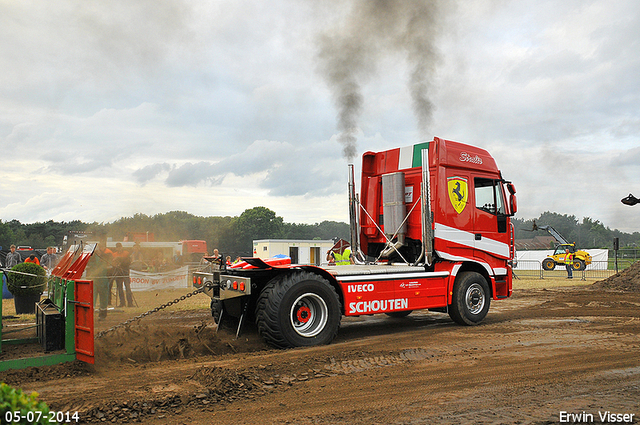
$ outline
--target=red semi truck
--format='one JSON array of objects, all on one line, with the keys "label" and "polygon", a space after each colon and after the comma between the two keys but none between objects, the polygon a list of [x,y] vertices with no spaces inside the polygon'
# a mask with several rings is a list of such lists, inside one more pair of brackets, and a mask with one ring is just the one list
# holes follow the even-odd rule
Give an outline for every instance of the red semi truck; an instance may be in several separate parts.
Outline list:
[{"label": "red semi truck", "polygon": [[514,185],[503,178],[494,160],[485,149],[434,137],[432,141],[381,152],[366,152],[363,156],[360,197],[356,197],[353,169],[350,165],[349,196],[352,253],[356,264],[324,267],[291,264],[284,260],[265,261],[257,258],[245,258],[243,263],[211,272],[196,272],[193,276],[194,287],[201,287],[212,298],[211,307],[215,322],[237,325],[238,334],[244,321],[253,319],[261,336],[270,344],[280,348],[329,344],[337,334],[342,316],[353,316],[383,313],[401,318],[415,310],[426,309],[448,313],[455,322],[464,325],[479,324],[488,313],[491,300],[507,299],[512,293],[512,269],[515,265],[514,230],[510,220],[517,210]]}]

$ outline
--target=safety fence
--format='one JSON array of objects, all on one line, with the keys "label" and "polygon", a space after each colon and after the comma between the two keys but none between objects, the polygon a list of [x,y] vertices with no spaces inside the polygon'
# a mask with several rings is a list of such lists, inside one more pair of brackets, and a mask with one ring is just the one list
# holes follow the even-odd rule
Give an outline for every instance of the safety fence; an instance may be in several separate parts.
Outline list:
[{"label": "safety fence", "polygon": [[[591,280],[592,279],[605,279],[631,266],[636,261],[631,259],[617,259],[617,269],[615,259],[610,259],[607,261],[594,261],[590,264],[586,266],[585,270],[572,270],[573,279]],[[537,260],[519,260],[517,266],[514,270],[514,278],[537,278],[541,279],[550,278],[566,278],[568,274],[565,265],[558,265],[552,270],[545,270],[542,266],[542,262]]]},{"label": "safety fence", "polygon": [[[617,254],[619,259],[625,259],[629,260],[634,261],[640,260],[640,249],[634,248],[623,248],[619,250],[618,249]],[[608,257],[613,259],[616,255],[616,251],[609,249],[608,252]]]}]

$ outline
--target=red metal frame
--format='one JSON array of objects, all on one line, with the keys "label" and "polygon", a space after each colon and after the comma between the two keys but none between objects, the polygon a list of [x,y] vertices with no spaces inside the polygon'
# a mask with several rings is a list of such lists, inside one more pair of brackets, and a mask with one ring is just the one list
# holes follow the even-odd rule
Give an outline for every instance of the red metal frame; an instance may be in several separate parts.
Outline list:
[{"label": "red metal frame", "polygon": [[64,279],[71,280],[79,279],[82,275],[96,247],[96,244],[88,244],[84,245],[80,244],[69,248],[69,249],[58,263],[50,275]]},{"label": "red metal frame", "polygon": [[80,245],[76,245],[71,247],[70,247],[54,268],[51,273],[52,276],[61,277],[66,272],[73,262],[76,252],[80,249]]},{"label": "red metal frame", "polygon": [[[73,296],[71,301],[73,306],[73,324],[68,325],[67,336],[73,331],[75,356],[79,360],[92,364],[94,363],[94,325],[93,302],[93,280],[81,280],[85,269],[95,250],[97,244],[80,244],[69,248],[51,274],[62,282],[73,283]],[[61,298],[58,303],[64,304]],[[56,298],[54,293],[49,296]],[[71,305],[67,304],[67,308]]]},{"label": "red metal frame", "polygon": [[93,302],[93,280],[75,280],[75,296],[76,300],[75,307],[75,324],[74,328],[75,334],[75,349],[77,359],[94,365],[94,325]]}]

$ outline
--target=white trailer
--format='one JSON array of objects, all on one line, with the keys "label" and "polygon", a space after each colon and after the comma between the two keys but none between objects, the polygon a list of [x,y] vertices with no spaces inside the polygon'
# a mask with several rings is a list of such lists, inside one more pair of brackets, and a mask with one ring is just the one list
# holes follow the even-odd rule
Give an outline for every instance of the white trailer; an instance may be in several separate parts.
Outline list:
[{"label": "white trailer", "polygon": [[284,255],[290,257],[292,264],[309,265],[321,265],[327,263],[326,256],[327,251],[333,247],[334,243],[332,240],[296,240],[274,239],[253,240],[253,255],[263,260],[275,257],[277,255]]}]

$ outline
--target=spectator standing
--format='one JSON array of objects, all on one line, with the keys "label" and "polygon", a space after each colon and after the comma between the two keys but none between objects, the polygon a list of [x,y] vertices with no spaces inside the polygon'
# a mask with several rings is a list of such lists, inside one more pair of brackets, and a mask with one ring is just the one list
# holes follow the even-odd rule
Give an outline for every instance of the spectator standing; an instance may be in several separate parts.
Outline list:
[{"label": "spectator standing", "polygon": [[144,256],[141,250],[140,243],[136,242],[133,247],[130,259],[131,261],[130,270],[143,271],[147,270],[147,266],[144,260]]},{"label": "spectator standing", "polygon": [[99,320],[106,318],[110,292],[110,281],[108,273],[112,259],[112,252],[106,246],[106,241],[98,243],[87,267],[87,276],[92,279],[94,287],[94,304],[96,304],[99,297]]},{"label": "spectator standing", "polygon": [[223,263],[223,258],[218,249],[214,249],[213,254],[213,255],[207,259],[213,265],[213,269],[218,271],[221,267]]},{"label": "spectator standing", "polygon": [[565,249],[565,261],[564,259],[566,269],[568,274],[568,279],[572,279],[573,261],[573,256],[570,252],[569,249]]},{"label": "spectator standing", "polygon": [[131,256],[131,261],[144,261],[144,257],[139,242],[136,242],[133,247],[133,250]]},{"label": "spectator standing", "polygon": [[12,244],[10,247],[10,253],[7,254],[5,262],[6,264],[6,268],[10,269],[22,261],[20,254],[16,252],[16,246]]},{"label": "spectator standing", "polygon": [[133,307],[133,298],[130,285],[130,279],[129,275],[130,271],[131,259],[129,252],[123,249],[122,245],[119,241],[116,245],[115,251],[113,254],[114,276],[120,302],[119,307],[125,307],[125,291],[126,294],[127,307]]},{"label": "spectator standing", "polygon": [[58,259],[56,254],[54,252],[54,248],[52,247],[47,247],[47,252],[40,259],[40,264],[50,273],[54,268],[57,263]]}]

